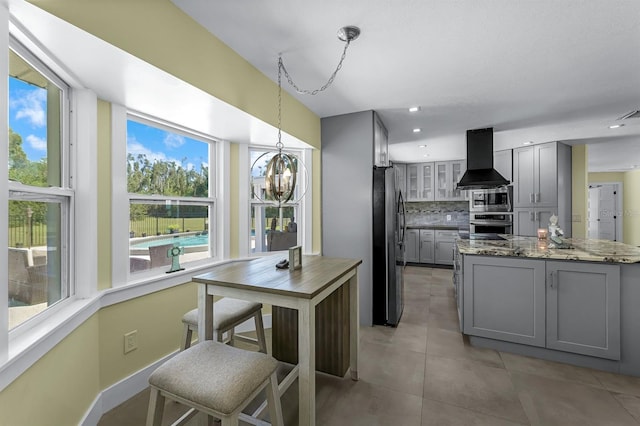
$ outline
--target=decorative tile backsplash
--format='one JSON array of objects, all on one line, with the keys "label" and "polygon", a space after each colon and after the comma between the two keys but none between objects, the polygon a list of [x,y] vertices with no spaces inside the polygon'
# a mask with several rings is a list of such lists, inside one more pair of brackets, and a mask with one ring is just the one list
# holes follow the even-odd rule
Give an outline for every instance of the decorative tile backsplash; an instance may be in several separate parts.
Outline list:
[{"label": "decorative tile backsplash", "polygon": [[434,223],[451,224],[468,223],[469,219],[469,203],[465,201],[435,201],[433,202],[409,202],[405,203],[407,225],[417,225]]}]

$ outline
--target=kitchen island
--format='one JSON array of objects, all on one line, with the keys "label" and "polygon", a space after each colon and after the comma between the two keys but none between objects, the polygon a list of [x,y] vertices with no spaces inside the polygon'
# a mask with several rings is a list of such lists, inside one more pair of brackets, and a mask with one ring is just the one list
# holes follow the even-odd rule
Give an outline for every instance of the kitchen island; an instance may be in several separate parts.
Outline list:
[{"label": "kitchen island", "polygon": [[470,342],[475,345],[615,372],[640,376],[640,297],[640,248],[616,242],[585,239],[566,239],[561,249],[550,241],[529,237],[502,235],[503,240],[456,240],[454,271],[454,286],[461,331],[470,336]]}]

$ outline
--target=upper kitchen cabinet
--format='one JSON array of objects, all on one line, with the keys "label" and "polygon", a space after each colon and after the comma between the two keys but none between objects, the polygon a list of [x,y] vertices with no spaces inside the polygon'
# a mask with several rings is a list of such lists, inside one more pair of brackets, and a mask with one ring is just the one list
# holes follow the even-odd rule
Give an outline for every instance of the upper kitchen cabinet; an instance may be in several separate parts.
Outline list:
[{"label": "upper kitchen cabinet", "polygon": [[388,133],[386,128],[376,113],[372,116],[374,117],[374,164],[376,166],[389,166],[388,145]]},{"label": "upper kitchen cabinet", "polygon": [[503,176],[503,177],[511,182],[512,181],[513,157],[513,150],[509,149],[508,150],[494,151],[494,169]]},{"label": "upper kitchen cabinet", "polygon": [[407,201],[434,201],[434,163],[418,163],[416,164],[408,164],[406,172],[407,180],[406,179],[407,189]]},{"label": "upper kitchen cabinet", "polygon": [[464,191],[457,189],[457,184],[466,170],[466,160],[452,160],[454,161],[435,162],[435,201],[458,201],[466,199],[466,191]]},{"label": "upper kitchen cabinet", "polygon": [[[513,149],[513,198],[514,214],[523,208],[528,209],[534,208],[554,211],[559,219],[560,227],[564,229],[566,237],[571,235],[571,147],[561,143],[554,142]],[[527,233],[520,232],[520,235],[536,235]],[[549,224],[540,223],[535,226],[545,226]],[[534,225],[529,228],[534,230]],[[527,228],[524,225],[521,229]]]},{"label": "upper kitchen cabinet", "polygon": [[403,197],[406,202],[407,199],[407,190],[406,192],[407,186],[406,187],[407,180],[406,175],[407,165],[400,163],[394,163],[393,166],[395,171],[396,181],[396,190],[402,193]]}]

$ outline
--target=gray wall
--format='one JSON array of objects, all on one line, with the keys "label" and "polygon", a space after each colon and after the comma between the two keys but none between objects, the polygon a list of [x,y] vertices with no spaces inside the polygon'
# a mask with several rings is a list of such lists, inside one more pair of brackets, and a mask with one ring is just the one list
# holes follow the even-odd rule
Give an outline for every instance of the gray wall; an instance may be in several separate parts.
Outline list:
[{"label": "gray wall", "polygon": [[373,110],[325,118],[321,119],[322,145],[322,252],[324,256],[361,259],[363,263],[358,268],[360,298],[360,324],[365,325],[372,325],[372,263],[372,201],[373,139]]}]

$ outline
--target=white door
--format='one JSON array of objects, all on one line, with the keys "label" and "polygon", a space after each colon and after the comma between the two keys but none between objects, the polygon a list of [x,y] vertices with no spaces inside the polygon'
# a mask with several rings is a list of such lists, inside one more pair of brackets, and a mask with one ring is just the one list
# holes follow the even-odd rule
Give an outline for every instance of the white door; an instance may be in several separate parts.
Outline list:
[{"label": "white door", "polygon": [[617,237],[618,231],[618,226],[617,198],[619,193],[617,184],[599,184],[590,186],[589,191],[589,237],[593,238],[616,241],[620,238]]},{"label": "white door", "polygon": [[600,188],[597,186],[589,186],[588,211],[588,238],[593,239],[597,239],[599,232],[599,223],[598,218],[599,214],[599,196]]}]

